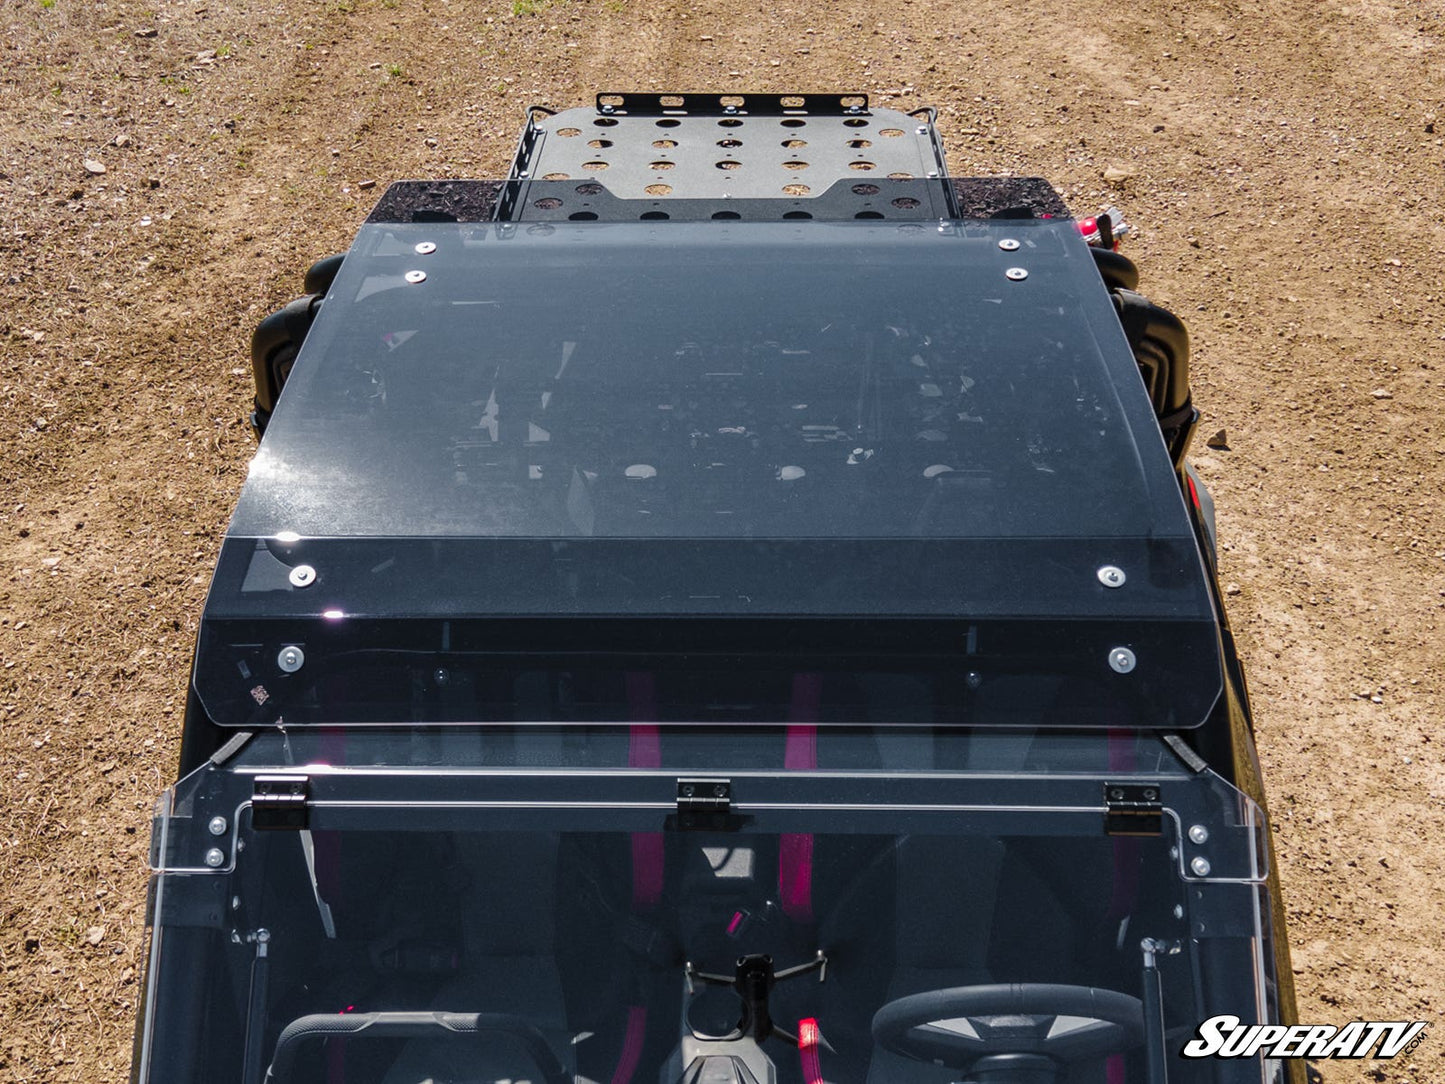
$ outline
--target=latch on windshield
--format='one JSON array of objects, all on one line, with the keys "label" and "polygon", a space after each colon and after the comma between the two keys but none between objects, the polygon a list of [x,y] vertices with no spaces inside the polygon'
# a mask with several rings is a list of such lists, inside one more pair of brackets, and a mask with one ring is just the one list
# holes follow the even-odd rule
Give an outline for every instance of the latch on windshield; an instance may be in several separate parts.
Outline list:
[{"label": "latch on windshield", "polygon": [[729,779],[711,778],[679,778],[677,784],[677,827],[686,830],[721,830],[729,828],[732,824],[731,793],[731,783]]},{"label": "latch on windshield", "polygon": [[259,775],[255,778],[251,803],[252,815],[252,827],[259,830],[305,830],[309,828],[309,777],[302,775]]},{"label": "latch on windshield", "polygon": [[1136,784],[1106,783],[1104,789],[1106,834],[1120,836],[1156,836],[1161,834],[1163,808],[1159,784]]}]

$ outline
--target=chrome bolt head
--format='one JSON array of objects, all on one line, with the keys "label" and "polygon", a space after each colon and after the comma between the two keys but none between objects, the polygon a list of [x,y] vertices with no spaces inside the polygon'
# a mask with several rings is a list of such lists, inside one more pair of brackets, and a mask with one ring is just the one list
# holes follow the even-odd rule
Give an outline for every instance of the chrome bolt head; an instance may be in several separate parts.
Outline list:
[{"label": "chrome bolt head", "polygon": [[290,584],[301,589],[309,586],[316,581],[316,571],[312,566],[303,564],[291,569],[288,577]]},{"label": "chrome bolt head", "polygon": [[426,272],[418,269],[407,271],[404,276],[406,282],[412,284],[418,284],[424,282],[427,277]]},{"label": "chrome bolt head", "polygon": [[218,868],[223,865],[225,858],[224,852],[218,848],[211,848],[206,853],[204,859],[206,865],[211,868]]},{"label": "chrome bolt head", "polygon": [[224,835],[228,827],[228,823],[225,817],[217,815],[209,820],[208,829],[211,834],[215,836],[219,836]]},{"label": "chrome bolt head", "polygon": [[1011,281],[1024,281],[1028,276],[1028,271],[1020,267],[1014,267],[1006,270],[1005,274],[1007,279]]},{"label": "chrome bolt head", "polygon": [[1201,845],[1207,842],[1210,837],[1210,834],[1206,826],[1201,824],[1195,824],[1188,829],[1188,836],[1190,841],[1197,845]]},{"label": "chrome bolt head", "polygon": [[1116,673],[1125,674],[1132,672],[1137,664],[1135,653],[1127,647],[1116,647],[1109,652],[1109,665]]},{"label": "chrome bolt head", "polygon": [[429,241],[418,242],[414,247],[414,251],[420,255],[428,255],[434,253],[437,248],[436,243]]},{"label": "chrome bolt head", "polygon": [[1127,580],[1127,576],[1122,569],[1112,565],[1106,565],[1099,568],[1096,574],[1099,581],[1103,586],[1110,588],[1118,588],[1123,586]]},{"label": "chrome bolt head", "polygon": [[1209,861],[1205,858],[1201,856],[1194,857],[1190,864],[1190,869],[1196,876],[1203,877],[1207,876],[1210,872],[1212,867]]},{"label": "chrome bolt head", "polygon": [[1017,239],[1009,238],[1003,238],[997,243],[1000,250],[1011,252],[1016,251],[1021,247],[1020,243]]},{"label": "chrome bolt head", "polygon": [[277,658],[277,666],[285,673],[294,673],[300,670],[304,664],[305,658],[303,650],[297,645],[288,645],[279,652]]}]

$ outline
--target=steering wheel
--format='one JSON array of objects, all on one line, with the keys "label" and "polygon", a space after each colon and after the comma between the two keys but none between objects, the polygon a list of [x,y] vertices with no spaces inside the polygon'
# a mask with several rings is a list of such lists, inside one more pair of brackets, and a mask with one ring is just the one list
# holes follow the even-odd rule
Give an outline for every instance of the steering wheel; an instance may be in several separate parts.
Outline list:
[{"label": "steering wheel", "polygon": [[1027,1062],[1034,1071],[1050,1072],[1045,1057],[1057,1065],[1129,1050],[1143,1039],[1143,1007],[1140,999],[1115,991],[1072,985],[1025,983],[948,988],[902,997],[883,1006],[875,1015],[872,1024],[873,1039],[886,1049],[914,1059],[938,1063],[951,1068],[985,1070],[984,1058],[1002,1070],[1007,1063]]}]

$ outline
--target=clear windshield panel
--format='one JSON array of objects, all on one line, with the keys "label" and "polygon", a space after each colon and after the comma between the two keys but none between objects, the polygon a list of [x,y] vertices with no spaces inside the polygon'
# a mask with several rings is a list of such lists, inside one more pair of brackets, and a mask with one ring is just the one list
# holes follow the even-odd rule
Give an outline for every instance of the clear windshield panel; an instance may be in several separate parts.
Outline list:
[{"label": "clear windshield panel", "polygon": [[[1143,1053],[1144,938],[1157,939],[1161,1002],[1170,1051],[1214,1011],[1255,1020],[1265,1008],[1260,915],[1268,908],[1261,868],[1235,868],[1231,850],[1255,846],[1258,820],[1220,781],[1166,764],[1118,765],[1112,779],[1154,779],[1167,796],[1159,835],[1107,835],[1099,802],[1102,774],[892,772],[894,782],[800,767],[806,754],[784,748],[779,773],[733,772],[737,803],[720,818],[680,816],[666,771],[487,773],[307,766],[314,789],[306,830],[256,830],[248,801],[218,815],[254,776],[203,771],[176,792],[163,819],[142,1080],[373,1082],[680,1082],[957,1081],[978,1065],[1028,1067],[1037,1081],[1150,1084]],[[1260,1064],[1170,1060],[1171,1082],[1261,1081]],[[1184,874],[1192,845],[1181,827],[1207,823],[1222,877]],[[911,765],[924,756],[918,748],[896,754]],[[1060,747],[1079,769],[1089,757]]]}]

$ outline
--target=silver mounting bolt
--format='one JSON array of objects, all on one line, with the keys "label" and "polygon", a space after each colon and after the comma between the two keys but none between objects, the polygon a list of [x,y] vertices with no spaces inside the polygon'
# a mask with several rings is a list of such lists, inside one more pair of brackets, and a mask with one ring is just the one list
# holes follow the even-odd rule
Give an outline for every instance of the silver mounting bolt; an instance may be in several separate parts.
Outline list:
[{"label": "silver mounting bolt", "polygon": [[1012,238],[1004,238],[998,241],[999,249],[1010,252],[1017,251],[1020,247],[1020,242]]},{"label": "silver mounting bolt", "polygon": [[289,581],[294,587],[305,588],[315,582],[316,573],[313,567],[303,564],[292,568],[288,576]]},{"label": "silver mounting bolt", "polygon": [[1188,829],[1188,836],[1190,841],[1197,845],[1201,845],[1207,842],[1210,837],[1210,834],[1206,826],[1201,824],[1195,824]]},{"label": "silver mounting bolt", "polygon": [[412,284],[418,284],[424,282],[427,277],[426,272],[418,269],[407,271],[404,276],[406,282]]},{"label": "silver mounting bolt", "polygon": [[1132,650],[1126,647],[1116,647],[1109,652],[1109,664],[1114,671],[1121,674],[1126,674],[1135,669],[1137,661],[1135,654]]},{"label": "silver mounting bolt", "polygon": [[226,818],[218,815],[214,817],[209,821],[208,828],[211,834],[215,836],[220,836],[226,833],[228,825]]},{"label": "silver mounting bolt", "polygon": [[1212,867],[1209,861],[1201,855],[1192,859],[1190,866],[1191,870],[1196,876],[1203,877],[1207,876],[1210,872]]},{"label": "silver mounting bolt", "polygon": [[294,673],[301,669],[305,660],[304,651],[297,645],[288,645],[279,652],[277,658],[277,665],[285,673]]},{"label": "silver mounting bolt", "polygon": [[916,134],[920,135],[928,135],[928,127],[925,125],[919,125],[916,130]]},{"label": "silver mounting bolt", "polygon": [[1118,588],[1123,586],[1128,578],[1122,569],[1112,565],[1104,565],[1097,570],[1097,578],[1102,585],[1109,588]]},{"label": "silver mounting bolt", "polygon": [[615,111],[613,105],[601,105],[601,112],[605,114],[610,114]]},{"label": "silver mounting bolt", "polygon": [[1006,270],[1005,274],[1007,279],[1014,281],[1024,281],[1028,276],[1028,271],[1020,267],[1014,267]]},{"label": "silver mounting bolt", "polygon": [[213,868],[217,868],[224,864],[225,858],[224,852],[218,848],[211,848],[206,853],[204,859],[206,866]]},{"label": "silver mounting bolt", "polygon": [[434,253],[438,246],[433,242],[429,241],[418,242],[414,247],[414,251],[420,255],[428,255]]}]

